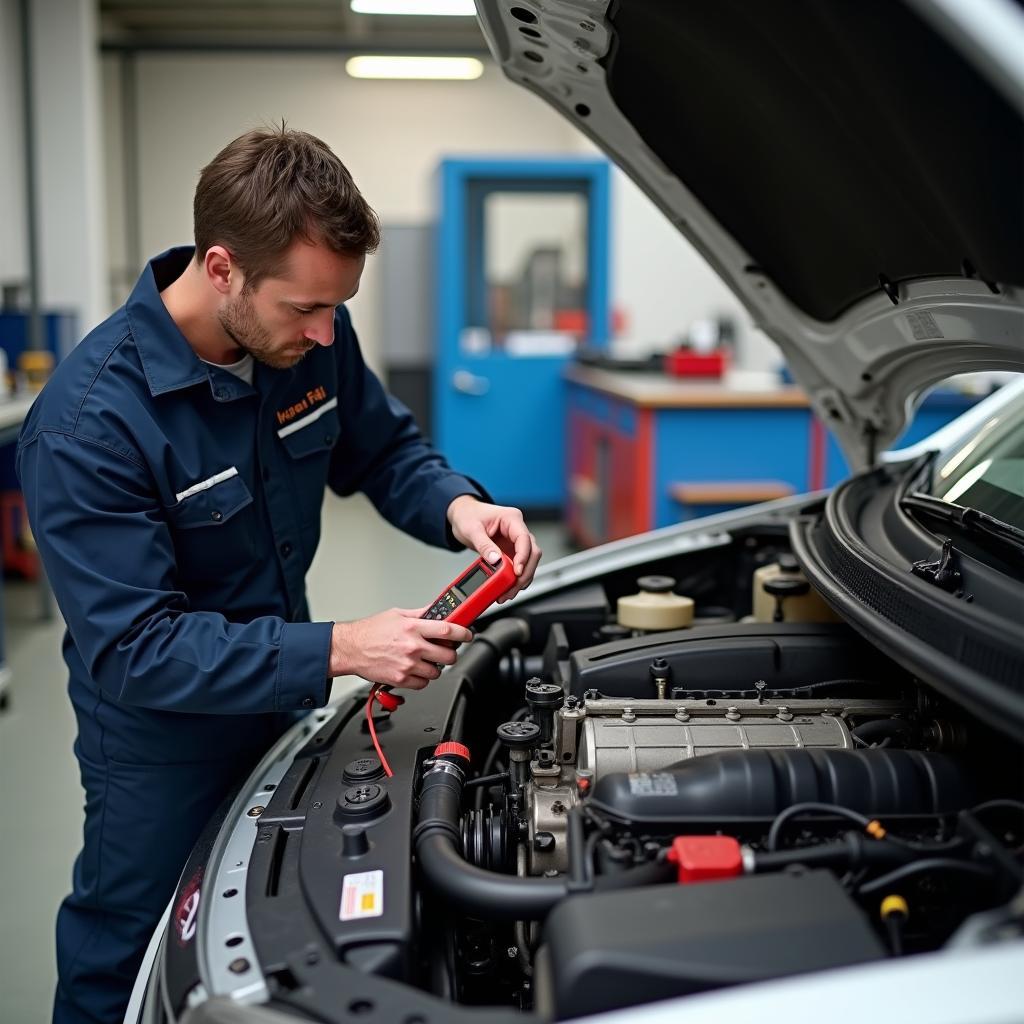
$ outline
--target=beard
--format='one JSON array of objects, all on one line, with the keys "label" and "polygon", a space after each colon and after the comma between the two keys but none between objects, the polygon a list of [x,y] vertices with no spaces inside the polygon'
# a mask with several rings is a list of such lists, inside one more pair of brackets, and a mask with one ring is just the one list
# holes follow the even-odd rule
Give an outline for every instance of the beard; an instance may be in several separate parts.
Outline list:
[{"label": "beard", "polygon": [[252,303],[250,295],[244,291],[217,313],[220,325],[229,338],[241,349],[263,364],[276,369],[287,369],[295,366],[316,344],[305,339],[295,345],[306,345],[305,351],[298,354],[283,351],[274,345],[271,334],[260,319]]}]

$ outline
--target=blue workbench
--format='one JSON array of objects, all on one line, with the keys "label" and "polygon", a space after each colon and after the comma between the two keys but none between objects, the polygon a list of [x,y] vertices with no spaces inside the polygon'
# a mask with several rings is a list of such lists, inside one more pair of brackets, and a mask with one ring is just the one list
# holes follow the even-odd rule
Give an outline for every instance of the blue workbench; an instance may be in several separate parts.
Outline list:
[{"label": "blue workbench", "polygon": [[[611,371],[572,364],[565,370],[568,472],[566,519],[570,532],[579,543],[589,546],[752,501],[817,490],[843,480],[850,472],[837,444],[814,414],[805,394],[793,385],[764,391],[736,391],[716,382],[690,381],[656,373]],[[951,392],[936,392],[927,397],[898,445],[918,441],[966,410],[978,398]],[[688,505],[682,494],[704,490],[703,496]]]}]

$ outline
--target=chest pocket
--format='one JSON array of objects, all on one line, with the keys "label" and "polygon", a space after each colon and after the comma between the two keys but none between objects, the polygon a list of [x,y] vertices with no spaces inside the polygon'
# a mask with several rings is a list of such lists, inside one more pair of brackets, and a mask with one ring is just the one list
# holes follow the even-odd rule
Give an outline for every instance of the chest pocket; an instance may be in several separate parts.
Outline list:
[{"label": "chest pocket", "polygon": [[340,427],[336,410],[337,398],[331,398],[313,413],[278,431],[278,437],[288,456],[288,464],[292,479],[292,486],[300,516],[304,526],[318,525],[330,461],[331,452],[337,442]]},{"label": "chest pocket", "polygon": [[236,472],[218,481],[194,485],[202,489],[182,493],[177,503],[165,510],[173,535],[179,570],[185,581],[222,579],[227,574],[250,568],[256,556],[255,523],[253,512],[253,497],[241,476]]}]

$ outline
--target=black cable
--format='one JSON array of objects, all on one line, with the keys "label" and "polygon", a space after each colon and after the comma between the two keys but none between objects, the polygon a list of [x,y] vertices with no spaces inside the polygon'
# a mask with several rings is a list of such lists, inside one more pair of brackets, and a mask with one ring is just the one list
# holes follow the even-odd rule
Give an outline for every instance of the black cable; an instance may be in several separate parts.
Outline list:
[{"label": "black cable", "polygon": [[580,808],[574,807],[569,811],[568,818],[567,838],[569,861],[569,881],[568,888],[570,892],[588,891],[593,886],[593,878],[588,876],[586,857],[587,846],[586,841],[583,812]]},{"label": "black cable", "polygon": [[781,870],[793,864],[802,864],[806,866],[829,866],[838,869],[842,867],[855,868],[866,864],[878,868],[886,868],[905,863],[912,858],[913,853],[893,844],[871,840],[859,833],[850,831],[836,841],[766,852],[754,852],[754,871],[758,873]]},{"label": "black cable", "polygon": [[1000,798],[987,801],[970,808],[970,813],[975,814],[984,812],[988,810],[1001,809],[1013,809],[1024,812],[1024,802],[1009,798]]},{"label": "black cable", "polygon": [[972,862],[943,858],[926,858],[902,866],[890,872],[860,886],[857,895],[865,896],[887,888],[916,874],[933,870],[942,870],[957,871],[990,880],[992,876],[989,870]]},{"label": "black cable", "polygon": [[591,882],[598,874],[595,858],[597,845],[605,838],[599,831],[593,831],[587,838],[586,843],[585,860],[588,872],[588,878]]},{"label": "black cable", "polygon": [[858,748],[869,749],[882,749],[891,745],[892,736],[886,736],[878,741],[869,743],[860,736],[852,733],[851,734],[855,744]]},{"label": "black cable", "polygon": [[495,783],[509,779],[509,772],[499,772],[493,774],[480,776],[466,783],[465,788],[477,787]]},{"label": "black cable", "polygon": [[767,849],[774,852],[777,848],[777,842],[783,826],[795,817],[810,813],[830,815],[851,820],[862,828],[866,828],[870,823],[871,819],[859,813],[838,805],[814,802],[808,802],[792,805],[777,815],[772,824],[767,838]]},{"label": "black cable", "polygon": [[893,956],[902,956],[904,951],[903,946],[903,926],[904,920],[901,914],[892,913],[886,917],[885,921]]},{"label": "black cable", "polygon": [[450,718],[446,736],[451,740],[462,743],[465,739],[465,727],[469,704],[469,695],[463,691],[456,700]]}]

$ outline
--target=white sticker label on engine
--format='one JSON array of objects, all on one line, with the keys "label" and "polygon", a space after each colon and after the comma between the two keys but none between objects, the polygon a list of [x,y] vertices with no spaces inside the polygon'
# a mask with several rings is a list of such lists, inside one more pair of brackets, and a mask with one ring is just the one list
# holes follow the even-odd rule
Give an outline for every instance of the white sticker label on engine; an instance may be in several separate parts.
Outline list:
[{"label": "white sticker label on engine", "polygon": [[636,796],[678,796],[678,791],[675,777],[668,773],[629,773],[630,793]]},{"label": "white sticker label on engine", "polygon": [[383,912],[383,870],[376,870],[367,872],[345,875],[343,881],[343,888],[340,907],[340,921],[348,921],[382,916]]}]

